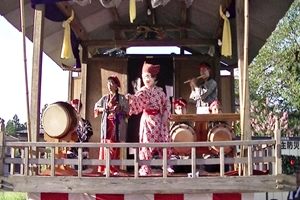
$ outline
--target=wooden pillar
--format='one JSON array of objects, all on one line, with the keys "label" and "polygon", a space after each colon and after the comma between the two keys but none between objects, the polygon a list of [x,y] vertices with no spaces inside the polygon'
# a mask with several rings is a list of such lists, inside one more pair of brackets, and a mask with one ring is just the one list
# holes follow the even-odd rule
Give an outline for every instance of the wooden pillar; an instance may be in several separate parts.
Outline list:
[{"label": "wooden pillar", "polygon": [[68,82],[68,101],[69,103],[72,99],[72,93],[73,93],[72,89],[74,84],[73,81],[72,75],[72,71],[69,71]]},{"label": "wooden pillar", "polygon": [[[44,24],[45,4],[38,4],[35,8],[34,24],[33,37],[33,53],[32,70],[32,74],[31,97],[30,111],[31,127],[31,138],[32,142],[39,142],[40,120],[40,113],[41,91],[41,87],[42,65],[43,48],[44,28]],[[34,152],[38,152],[36,148],[33,148]],[[33,155],[33,158],[36,158],[36,155]]]},{"label": "wooden pillar", "polygon": [[220,100],[222,104],[221,93],[221,79],[220,70],[221,68],[220,63],[220,59],[221,55],[220,52],[220,48],[219,46],[215,46],[214,63],[214,78],[217,83],[218,91],[218,96],[219,102]]},{"label": "wooden pillar", "polygon": [[83,104],[81,111],[81,116],[85,119],[87,119],[86,113],[87,107],[86,109],[87,105],[87,98],[86,94],[87,88],[87,64],[83,64],[82,62],[81,67],[81,71],[80,75],[81,81],[81,96],[82,106]]},{"label": "wooden pillar", "polygon": [[[241,140],[251,140],[250,114],[250,102],[249,95],[248,72],[248,39],[249,29],[248,20],[249,22],[248,15],[248,1],[236,1],[236,9],[237,43],[238,56],[239,78],[239,86],[240,106],[240,110],[241,118],[240,116],[241,132]],[[241,157],[247,157],[247,147],[241,147]],[[246,164],[244,170],[244,176],[248,172]]]},{"label": "wooden pillar", "polygon": [[[231,113],[235,113],[236,109],[235,111],[235,81],[234,72],[234,68],[230,68],[230,80],[231,96],[230,94],[231,98],[231,107],[230,111]],[[236,123],[236,121],[232,121],[235,123]]]},{"label": "wooden pillar", "polygon": [[0,176],[3,176],[4,174],[4,170],[5,168],[4,163],[5,153],[5,149],[6,149],[4,145],[5,141],[5,135],[4,120],[3,122],[1,118],[0,119]]},{"label": "wooden pillar", "polygon": [[39,138],[40,114],[41,87],[42,65],[43,42],[44,30],[44,13],[45,5],[41,4],[37,4],[35,8],[34,26],[33,35],[33,51],[32,74],[31,97],[31,105],[30,103],[31,109],[30,116],[32,124],[31,129],[32,138],[32,142],[37,142]]},{"label": "wooden pillar", "polygon": [[281,138],[280,123],[278,118],[276,118],[274,134],[276,142],[275,147],[275,174],[273,175],[278,175],[282,174],[282,164],[281,147]]},{"label": "wooden pillar", "polygon": [[[243,91],[243,86],[242,84],[244,79],[243,78],[243,67],[244,63],[243,56],[243,51],[244,33],[244,28],[243,30],[244,23],[243,19],[244,11],[244,1],[236,1],[236,17],[237,45],[237,56],[238,60],[239,78],[239,99],[240,109],[243,101],[242,97]],[[244,126],[242,124],[244,123],[244,119],[243,118],[242,113],[240,113],[241,115],[240,119],[241,127],[241,132],[245,131],[244,130]]]},{"label": "wooden pillar", "polygon": [[243,74],[244,79],[243,86],[243,104],[244,124],[244,140],[251,140],[251,134],[250,115],[250,106],[249,87],[249,83],[248,78],[249,80],[248,67],[248,48],[249,28],[249,5],[248,7],[249,1],[245,0],[244,11],[244,16],[245,21],[244,26],[244,63],[244,67],[243,71],[244,75]]}]

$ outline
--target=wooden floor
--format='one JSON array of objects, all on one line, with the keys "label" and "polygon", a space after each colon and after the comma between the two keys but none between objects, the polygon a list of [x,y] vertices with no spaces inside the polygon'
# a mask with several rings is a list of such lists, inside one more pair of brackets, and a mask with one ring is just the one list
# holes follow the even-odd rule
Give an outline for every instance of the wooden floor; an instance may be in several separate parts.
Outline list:
[{"label": "wooden floor", "polygon": [[[73,170],[66,170],[56,169],[55,172],[55,176],[77,176],[77,172]],[[216,172],[209,172],[202,170],[196,171],[199,175],[199,177],[215,177],[220,176],[220,173]],[[134,172],[129,172],[122,170],[121,170],[118,175],[116,175],[110,174],[110,177],[134,177]],[[83,173],[83,177],[106,177],[106,175],[102,173],[93,171],[88,173]],[[141,177],[163,177],[163,171],[159,169],[153,169],[151,175],[145,176],[138,176]],[[188,173],[184,173],[180,172],[181,173],[168,173],[168,177],[188,177]],[[266,175],[270,173],[267,171],[253,170],[253,175]],[[238,171],[227,171],[229,172],[225,172],[225,176],[238,176]],[[43,176],[50,176],[50,170],[46,170],[40,174],[38,175]]]}]

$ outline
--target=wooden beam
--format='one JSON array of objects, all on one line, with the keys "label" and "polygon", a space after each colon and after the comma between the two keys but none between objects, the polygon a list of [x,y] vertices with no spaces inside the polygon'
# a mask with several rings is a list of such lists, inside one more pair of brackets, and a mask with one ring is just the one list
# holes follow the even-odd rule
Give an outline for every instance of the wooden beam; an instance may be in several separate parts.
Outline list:
[{"label": "wooden beam", "polygon": [[188,51],[189,52],[193,55],[202,55],[204,54],[200,52],[189,47],[183,46],[185,47],[181,47],[181,51],[183,51],[182,54],[183,55],[184,55],[184,51]]},{"label": "wooden beam", "polygon": [[[36,176],[15,176],[1,177],[1,182],[10,183],[12,191],[19,192],[33,192],[38,193],[42,192],[61,193],[77,193],[100,194],[178,194],[178,190],[182,194],[197,194],[220,193],[239,193],[270,192],[281,192],[294,190],[295,186],[295,177],[290,175],[279,175],[275,176],[271,175],[260,175],[262,176],[239,177],[203,177],[197,178],[177,177],[179,178],[145,177],[141,178],[125,177],[112,178],[98,177],[93,178],[89,177],[80,177],[82,178],[67,176],[54,177]],[[106,187],[109,185],[113,185],[113,187]],[[126,183],[126,187],[124,187],[124,183]]]},{"label": "wooden beam", "polygon": [[204,122],[213,121],[235,121],[240,119],[240,114],[236,113],[222,113],[220,114],[191,114],[179,115],[173,114],[171,120],[172,121],[200,121]]},{"label": "wooden beam", "polygon": [[[116,8],[117,7],[113,7],[109,9],[114,19],[115,24],[117,25],[121,25],[121,23],[118,12]],[[115,39],[121,39],[119,38],[126,39],[126,35],[125,35],[124,31],[119,29],[120,30],[115,30]]]},{"label": "wooden beam", "polygon": [[178,39],[158,40],[149,40],[137,41],[117,40],[91,40],[82,42],[82,46],[85,47],[95,47],[100,48],[115,47],[119,47],[142,46],[207,46],[216,45],[218,40],[212,39],[194,38],[196,39]]},{"label": "wooden beam", "polygon": [[[181,21],[181,25],[186,25],[187,17],[187,10],[186,3],[183,1],[181,1],[181,18],[180,16]],[[185,29],[181,29],[181,33],[180,37],[183,38],[187,37],[186,36],[186,32]]]},{"label": "wooden beam", "polygon": [[[74,12],[74,18],[70,24],[71,27],[73,31],[74,31],[78,38],[79,38],[83,41],[89,40],[89,36],[80,22],[76,16],[75,10]],[[61,11],[62,11],[64,15],[68,18],[71,16],[72,10],[72,9],[68,2],[63,1],[61,2],[57,2],[56,4]]]},{"label": "wooden beam", "polygon": [[[181,31],[181,29],[183,29],[189,31],[194,31],[191,28],[191,26],[184,24],[186,25],[174,25],[167,24],[163,25],[153,25],[153,27],[165,29],[163,30],[168,31]],[[122,30],[126,32],[130,32],[135,31],[138,26],[139,25],[119,25],[113,24],[109,27],[113,30]]]}]

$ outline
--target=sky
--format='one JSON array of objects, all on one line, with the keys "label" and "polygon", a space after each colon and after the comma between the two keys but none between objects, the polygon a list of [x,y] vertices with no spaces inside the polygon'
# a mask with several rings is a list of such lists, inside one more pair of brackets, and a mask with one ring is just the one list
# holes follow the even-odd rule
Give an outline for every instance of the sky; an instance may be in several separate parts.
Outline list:
[{"label": "sky", "polygon": [[[6,124],[16,113],[20,119],[20,123],[24,123],[27,121],[26,100],[26,92],[25,75],[23,51],[22,32],[20,32],[7,21],[4,17],[0,16],[0,42],[1,46],[0,51],[0,84],[1,88],[0,95],[0,117],[5,120]],[[68,93],[68,72],[64,71],[45,54],[43,54],[42,73],[41,107],[46,104],[50,104],[59,101],[67,101]],[[30,40],[26,39],[26,49],[28,82],[29,98],[31,94],[31,80],[33,44]]]}]

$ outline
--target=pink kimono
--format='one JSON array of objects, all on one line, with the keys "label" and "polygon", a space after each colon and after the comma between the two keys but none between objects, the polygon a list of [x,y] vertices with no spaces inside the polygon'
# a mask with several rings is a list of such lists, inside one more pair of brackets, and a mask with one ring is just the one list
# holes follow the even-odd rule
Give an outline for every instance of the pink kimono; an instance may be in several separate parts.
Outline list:
[{"label": "pink kimono", "polygon": [[[163,91],[162,88],[155,86],[151,89],[144,86],[134,95],[131,95],[130,108],[130,114],[137,114],[143,112],[140,122],[139,139],[140,143],[170,142],[171,142],[171,137],[167,125],[168,121],[162,123],[163,116],[166,116],[169,120],[171,116],[171,104],[169,100]],[[140,160],[148,160],[152,159],[153,154],[157,152],[162,159],[163,153],[162,148],[157,148],[141,147],[139,152],[139,156]],[[143,173],[151,174],[151,167],[144,165],[140,168],[139,172]],[[167,157],[170,158],[171,153],[172,149],[168,149],[168,153]]]}]

